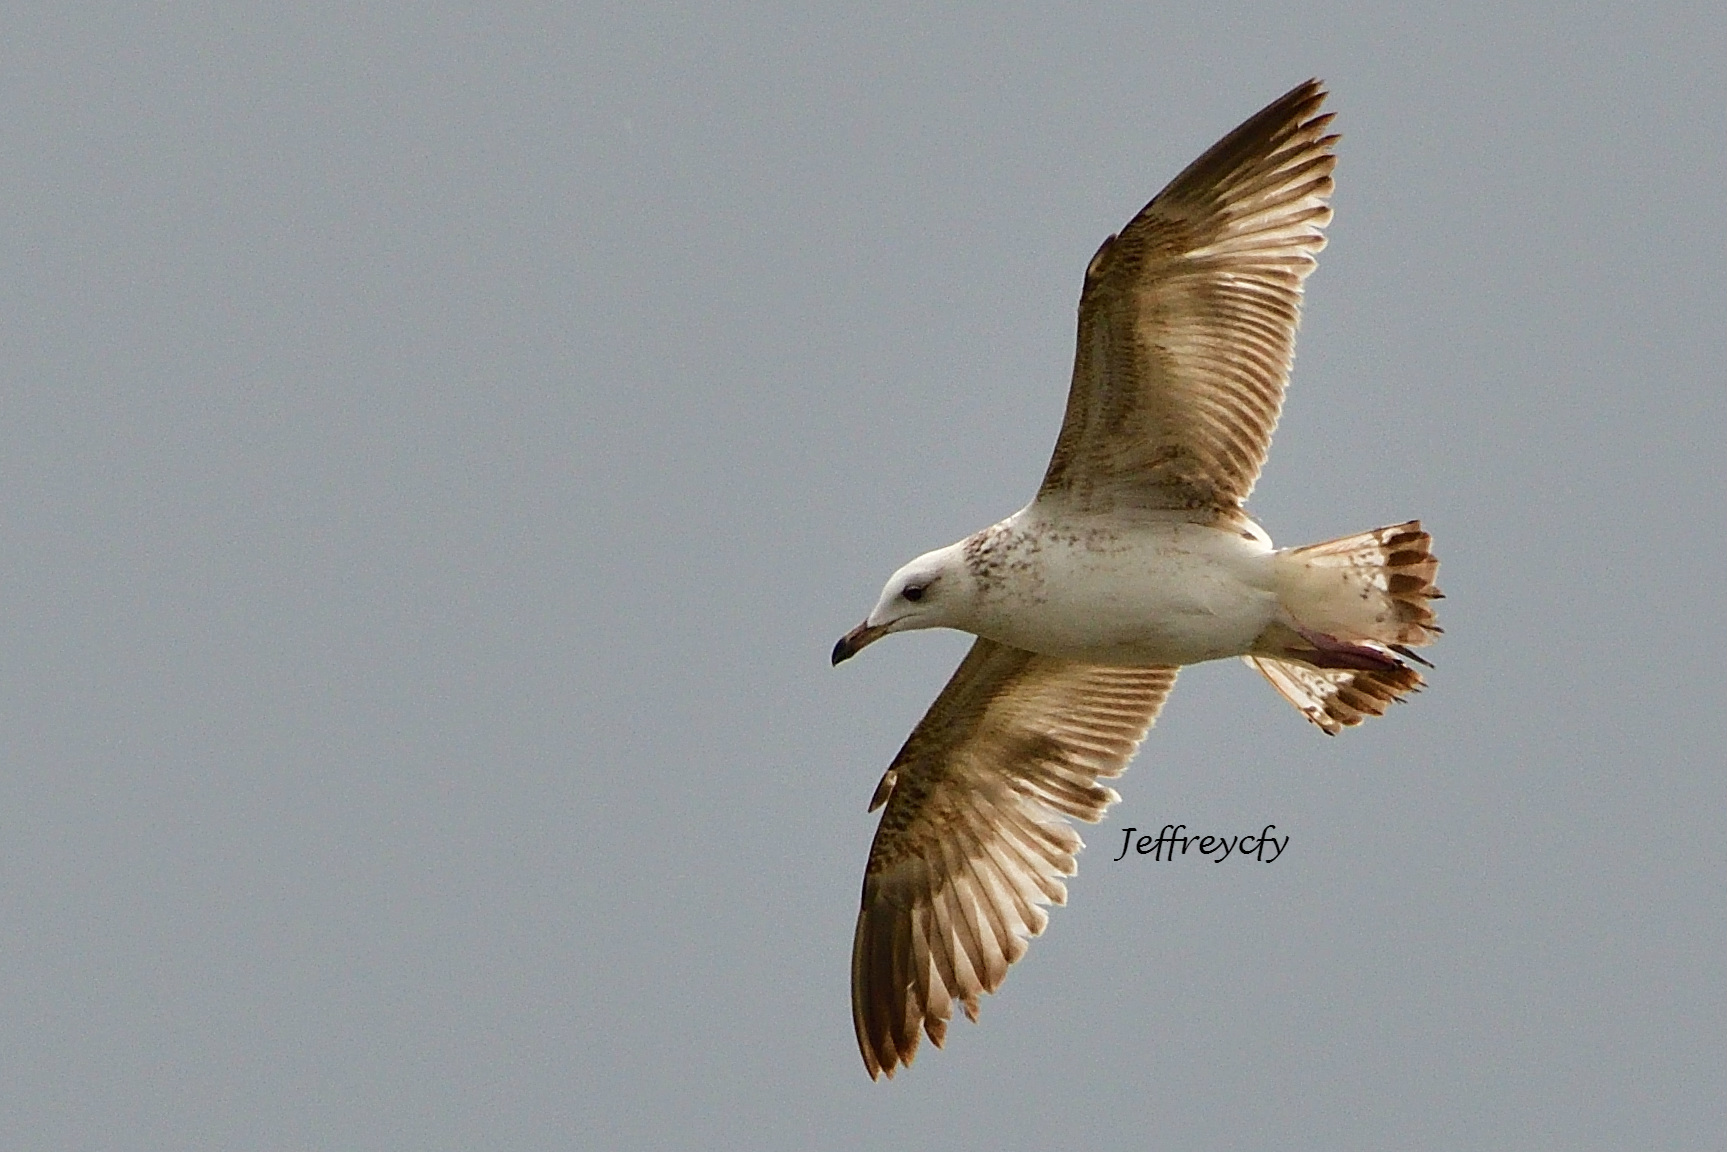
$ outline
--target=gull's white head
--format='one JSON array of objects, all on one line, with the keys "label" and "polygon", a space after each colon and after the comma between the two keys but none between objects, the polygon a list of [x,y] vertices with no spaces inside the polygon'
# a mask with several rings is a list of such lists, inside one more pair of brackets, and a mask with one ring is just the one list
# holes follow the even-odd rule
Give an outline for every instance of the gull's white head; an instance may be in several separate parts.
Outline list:
[{"label": "gull's white head", "polygon": [[832,662],[837,665],[880,637],[894,632],[941,627],[964,627],[970,618],[975,584],[963,554],[964,541],[924,554],[899,569],[887,582],[877,603],[864,622],[840,639],[833,649]]}]

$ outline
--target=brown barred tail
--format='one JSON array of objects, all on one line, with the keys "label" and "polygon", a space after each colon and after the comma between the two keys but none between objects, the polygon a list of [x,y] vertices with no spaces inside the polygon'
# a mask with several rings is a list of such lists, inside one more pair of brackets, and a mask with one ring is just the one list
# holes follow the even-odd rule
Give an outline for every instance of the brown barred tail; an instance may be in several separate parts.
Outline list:
[{"label": "brown barred tail", "polygon": [[1267,630],[1247,661],[1263,673],[1278,691],[1316,724],[1331,734],[1376,715],[1422,686],[1422,677],[1401,658],[1429,664],[1411,649],[1429,644],[1441,633],[1430,602],[1443,596],[1433,582],[1438,566],[1430,537],[1416,520],[1331,541],[1277,552],[1274,571],[1278,595],[1292,625],[1280,623]]},{"label": "brown barred tail", "polygon": [[1430,643],[1440,633],[1430,602],[1443,597],[1433,582],[1439,563],[1431,551],[1432,539],[1416,520],[1335,540],[1278,552],[1275,560],[1277,588],[1284,607],[1301,627],[1347,641],[1418,647]]},{"label": "brown barred tail", "polygon": [[1335,735],[1345,727],[1356,726],[1369,716],[1382,715],[1392,702],[1400,702],[1423,686],[1422,678],[1415,670],[1401,664],[1393,668],[1372,671],[1320,669],[1303,662],[1264,656],[1247,656],[1246,661],[1261,672],[1286,699],[1328,734]]}]

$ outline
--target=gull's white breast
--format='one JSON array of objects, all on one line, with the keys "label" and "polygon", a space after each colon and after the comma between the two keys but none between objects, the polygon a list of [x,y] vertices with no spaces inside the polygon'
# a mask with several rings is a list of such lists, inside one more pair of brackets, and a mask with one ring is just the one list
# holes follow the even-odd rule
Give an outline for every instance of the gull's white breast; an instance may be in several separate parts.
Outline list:
[{"label": "gull's white breast", "polygon": [[1046,520],[1029,508],[977,536],[966,554],[978,585],[976,633],[1019,648],[1061,658],[1116,665],[1188,664],[1243,654],[1281,611],[1272,578],[1272,547],[1262,533],[1250,536],[1237,529],[1194,524],[1172,517],[1122,523],[1111,520]]}]

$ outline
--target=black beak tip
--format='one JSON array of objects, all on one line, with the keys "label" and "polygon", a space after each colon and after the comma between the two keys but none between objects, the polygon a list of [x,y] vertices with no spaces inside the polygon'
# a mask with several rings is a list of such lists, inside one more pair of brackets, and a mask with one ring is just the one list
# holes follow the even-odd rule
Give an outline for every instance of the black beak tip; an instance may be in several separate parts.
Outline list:
[{"label": "black beak tip", "polygon": [[831,657],[832,665],[836,666],[856,653],[847,637],[842,637],[834,646]]}]

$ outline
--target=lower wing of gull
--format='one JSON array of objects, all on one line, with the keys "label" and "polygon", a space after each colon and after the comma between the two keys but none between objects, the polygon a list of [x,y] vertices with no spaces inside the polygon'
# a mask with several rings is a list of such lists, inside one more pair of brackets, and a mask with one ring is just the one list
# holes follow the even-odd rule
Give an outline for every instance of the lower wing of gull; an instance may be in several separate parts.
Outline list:
[{"label": "lower wing of gull", "polygon": [[1057,660],[979,638],[882,778],[869,808],[886,805],[866,869],[852,961],[853,1014],[860,1051],[872,1077],[910,1063],[923,1031],[940,1047],[956,999],[975,1021],[980,993],[993,992],[1048,920],[1042,905],[1066,903],[1062,877],[1074,875],[1081,840],[1064,818],[1096,822],[1119,796],[1097,780],[1120,775],[1150,727],[1177,677],[1175,667],[1107,667]]}]

